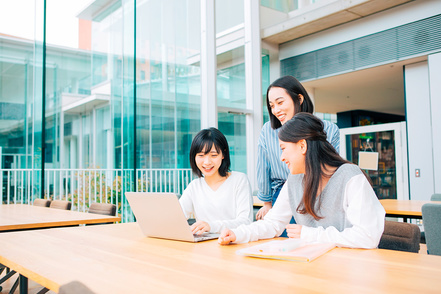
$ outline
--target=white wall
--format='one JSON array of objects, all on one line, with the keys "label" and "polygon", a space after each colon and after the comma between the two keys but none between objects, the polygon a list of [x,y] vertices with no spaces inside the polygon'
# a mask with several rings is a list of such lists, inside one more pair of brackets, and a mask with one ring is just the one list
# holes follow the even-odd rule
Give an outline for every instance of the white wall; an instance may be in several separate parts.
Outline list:
[{"label": "white wall", "polygon": [[428,55],[429,82],[430,84],[430,99],[432,131],[433,149],[434,179],[434,187],[435,193],[441,193],[441,53]]},{"label": "white wall", "polygon": [[[404,69],[405,87],[405,98],[406,112],[409,167],[410,200],[429,200],[434,191],[434,174],[433,151],[431,117],[431,109],[429,83],[429,71],[427,62],[421,62],[413,64],[406,65]],[[420,169],[420,176],[416,177],[416,169]]]}]

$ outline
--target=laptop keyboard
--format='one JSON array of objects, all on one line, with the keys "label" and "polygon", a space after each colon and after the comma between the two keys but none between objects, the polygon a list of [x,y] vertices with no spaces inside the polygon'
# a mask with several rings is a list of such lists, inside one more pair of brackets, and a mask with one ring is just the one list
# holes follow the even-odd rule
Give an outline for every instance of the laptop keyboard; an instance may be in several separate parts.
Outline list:
[{"label": "laptop keyboard", "polygon": [[196,241],[200,241],[205,240],[214,239],[219,237],[219,234],[208,233],[205,233],[201,234],[193,234],[194,237]]}]

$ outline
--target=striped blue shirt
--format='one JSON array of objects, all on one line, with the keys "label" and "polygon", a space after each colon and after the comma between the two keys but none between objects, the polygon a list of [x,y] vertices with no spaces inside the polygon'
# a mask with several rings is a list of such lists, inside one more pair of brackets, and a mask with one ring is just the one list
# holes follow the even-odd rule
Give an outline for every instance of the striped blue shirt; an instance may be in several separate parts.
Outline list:
[{"label": "striped blue shirt", "polygon": [[[290,173],[286,164],[280,160],[282,151],[279,145],[278,133],[280,129],[272,129],[270,122],[266,122],[263,127],[259,138],[258,147],[257,173],[258,193],[258,198],[262,201],[271,203],[273,194],[284,184]],[[327,139],[339,153],[340,139],[340,134],[337,125],[328,121],[322,120],[324,126],[324,130],[327,135]]]}]

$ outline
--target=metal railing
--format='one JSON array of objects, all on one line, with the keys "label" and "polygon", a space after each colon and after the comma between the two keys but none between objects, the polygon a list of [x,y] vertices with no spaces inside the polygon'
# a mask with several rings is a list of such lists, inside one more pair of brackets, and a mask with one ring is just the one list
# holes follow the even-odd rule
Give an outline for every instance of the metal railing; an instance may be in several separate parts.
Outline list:
[{"label": "metal railing", "polygon": [[34,199],[40,197],[42,188],[44,192],[44,198],[55,200],[66,200],[72,202],[72,210],[86,212],[91,203],[95,202],[115,204],[123,222],[132,221],[133,215],[123,193],[130,191],[157,192],[169,192],[181,194],[193,178],[192,169],[137,169],[136,176],[133,170],[125,169],[45,169],[45,180],[44,187],[40,186],[41,170],[25,169],[0,169],[1,174],[0,181],[0,187],[2,187],[2,200],[0,204],[27,204],[32,203]]}]

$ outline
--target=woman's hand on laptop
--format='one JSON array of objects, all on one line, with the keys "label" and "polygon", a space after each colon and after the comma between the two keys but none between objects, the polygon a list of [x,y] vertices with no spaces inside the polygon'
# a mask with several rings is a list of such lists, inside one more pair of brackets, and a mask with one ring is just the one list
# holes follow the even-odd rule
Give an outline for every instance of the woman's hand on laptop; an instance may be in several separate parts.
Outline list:
[{"label": "woman's hand on laptop", "polygon": [[218,239],[218,243],[222,245],[227,245],[232,242],[236,241],[236,237],[235,233],[231,230],[230,229],[226,229],[222,231]]},{"label": "woman's hand on laptop", "polygon": [[200,220],[198,221],[197,221],[193,224],[190,227],[192,231],[193,234],[197,234],[199,235],[210,231],[210,225],[206,222]]}]

